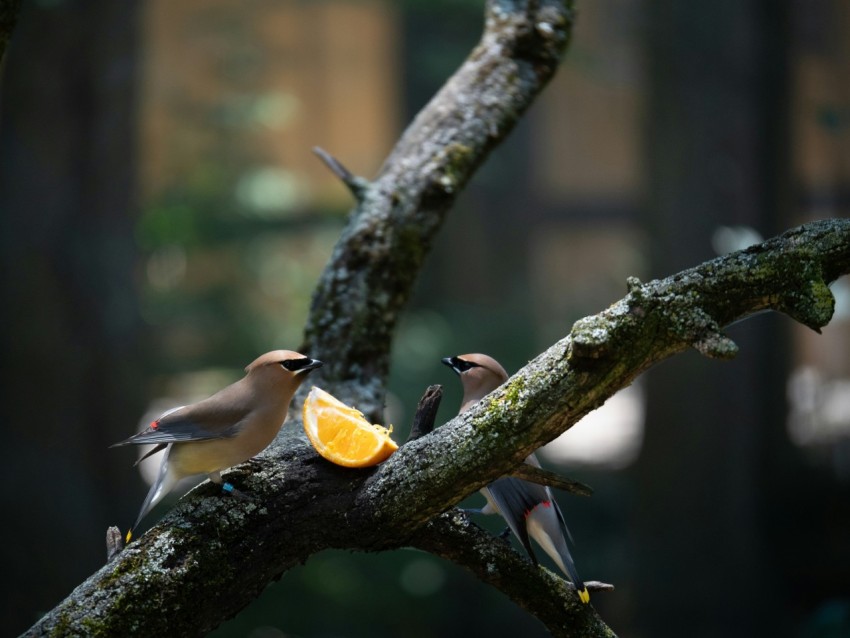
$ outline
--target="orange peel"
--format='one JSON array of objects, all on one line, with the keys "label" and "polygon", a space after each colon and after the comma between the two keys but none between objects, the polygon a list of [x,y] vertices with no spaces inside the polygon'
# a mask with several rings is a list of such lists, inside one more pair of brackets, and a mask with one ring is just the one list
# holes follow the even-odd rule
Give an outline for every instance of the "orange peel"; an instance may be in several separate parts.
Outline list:
[{"label": "orange peel", "polygon": [[399,446],[390,438],[392,427],[388,429],[380,425],[370,423],[358,410],[343,403],[324,390],[314,386],[304,402],[302,413],[304,429],[313,446],[322,457],[338,465],[348,467],[369,467],[385,461]]}]

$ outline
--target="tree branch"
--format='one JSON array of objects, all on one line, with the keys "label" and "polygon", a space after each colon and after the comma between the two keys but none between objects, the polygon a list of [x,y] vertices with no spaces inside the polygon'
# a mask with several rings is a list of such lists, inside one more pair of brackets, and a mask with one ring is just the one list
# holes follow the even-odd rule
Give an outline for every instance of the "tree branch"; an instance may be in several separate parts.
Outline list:
[{"label": "tree branch", "polygon": [[554,472],[523,463],[512,469],[508,474],[513,477],[518,478],[535,483],[552,487],[578,495],[583,496],[591,496],[593,492],[592,488],[578,481],[564,477]]},{"label": "tree branch", "polygon": [[362,200],[364,195],[365,190],[368,186],[368,182],[364,179],[354,175],[338,160],[319,146],[313,148],[313,152],[320,158],[334,175],[338,177],[349,190],[358,202]]},{"label": "tree branch", "polygon": [[[420,528],[411,539],[410,545],[465,566],[481,580],[497,588],[526,610],[545,622],[547,628],[553,636],[566,638],[578,636],[615,636],[595,613],[588,613],[588,607],[581,603],[572,585],[547,569],[536,567],[524,556],[513,550],[508,542],[495,541],[491,535],[472,523],[462,511],[452,510],[436,517]],[[584,583],[590,592],[612,591],[614,586],[594,581]]]},{"label": "tree branch", "polygon": [[385,524],[404,526],[410,507],[399,503],[405,494],[440,493],[447,499],[430,511],[425,503],[417,503],[417,510],[429,517],[444,511],[443,503],[455,502],[499,476],[510,472],[530,453],[555,438],[652,365],[693,345],[709,356],[727,358],[738,348],[720,332],[722,326],[767,308],[778,310],[817,330],[830,320],[834,301],[827,284],[850,269],[850,220],[834,219],[805,225],[764,243],[706,263],[663,280],[642,285],[633,280],[628,296],[597,315],[577,321],[568,336],[538,356],[482,401],[438,430],[403,447],[368,480],[366,489],[381,494],[375,518]]},{"label": "tree branch", "polygon": [[490,0],[487,4],[485,29],[480,41],[465,62],[409,126],[373,181],[359,184],[357,204],[316,289],[301,349],[327,362],[316,377],[346,401],[357,402],[359,409],[375,419],[382,409],[391,341],[398,315],[409,296],[413,282],[448,209],[475,170],[498,143],[502,141],[555,72],[566,47],[572,23],[571,2],[548,0],[536,2]]},{"label": "tree branch", "polygon": [[427,388],[417,407],[407,441],[408,442],[415,440],[433,431],[435,418],[442,398],[442,386],[438,385],[432,385]]},{"label": "tree branch", "polygon": [[[256,497],[256,502],[234,502],[222,497],[216,487],[206,482],[191,492],[156,526],[79,587],[31,630],[31,634],[111,632],[124,635],[144,626],[147,635],[201,635],[245,606],[270,581],[324,548],[339,548],[372,551],[414,544],[451,559],[480,574],[502,542],[486,535],[463,535],[467,524],[454,513],[438,516],[477,489],[515,467],[530,451],[554,438],[651,365],[696,344],[704,343],[707,335],[728,344],[719,327],[766,308],[789,312],[816,330],[830,320],[833,299],[826,284],[850,270],[850,220],[828,220],[803,226],[747,250],[722,257],[666,279],[641,285],[633,281],[628,295],[600,314],[577,321],[569,336],[545,351],[477,405],[440,428],[407,444],[376,469],[354,470],[333,466],[322,459],[306,444],[278,447],[228,473],[227,479]],[[556,635],[608,635],[591,606],[563,608],[566,586],[545,570],[509,571],[520,568],[505,564],[505,573],[486,578],[534,613]],[[524,600],[519,589],[537,587],[559,601]],[[563,614],[584,616],[566,627]],[[570,627],[597,627],[585,634]],[[286,430],[297,430],[301,425],[292,422]]]},{"label": "tree branch", "polygon": [[[590,496],[593,492],[592,488],[578,481],[564,477],[554,472],[524,463],[522,463],[509,472],[510,476],[532,482],[556,488],[583,496]],[[442,397],[442,387],[438,385],[431,385],[426,391],[419,403],[414,417],[412,426],[406,443],[420,438],[433,430],[435,417]]]}]

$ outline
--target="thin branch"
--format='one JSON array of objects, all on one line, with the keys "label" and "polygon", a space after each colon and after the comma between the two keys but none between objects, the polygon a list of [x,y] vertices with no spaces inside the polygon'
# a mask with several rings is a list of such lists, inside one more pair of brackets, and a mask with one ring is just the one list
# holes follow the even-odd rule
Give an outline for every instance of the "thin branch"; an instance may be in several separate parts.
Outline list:
[{"label": "thin branch", "polygon": [[107,529],[106,536],[106,543],[107,563],[111,562],[122,550],[124,547],[124,538],[119,528],[115,526],[111,526]]},{"label": "thin branch", "polygon": [[432,385],[427,388],[418,405],[407,441],[408,442],[415,440],[429,433],[433,430],[436,416],[442,397],[442,386],[438,385]]},{"label": "thin branch", "polygon": [[369,184],[364,178],[353,175],[341,162],[326,151],[320,147],[316,146],[313,151],[325,164],[331,171],[335,175],[339,178],[352,194],[357,202],[361,202],[365,192]]},{"label": "thin branch", "polygon": [[581,496],[591,496],[594,490],[589,486],[578,481],[564,477],[554,472],[523,463],[513,469],[508,474],[511,476],[542,485],[552,487]]}]

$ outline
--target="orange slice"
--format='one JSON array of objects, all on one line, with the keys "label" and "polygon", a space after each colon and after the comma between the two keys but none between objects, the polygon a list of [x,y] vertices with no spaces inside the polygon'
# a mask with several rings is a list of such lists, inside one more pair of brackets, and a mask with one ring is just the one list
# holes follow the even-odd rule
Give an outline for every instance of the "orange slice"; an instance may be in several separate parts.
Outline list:
[{"label": "orange slice", "polygon": [[399,447],[389,436],[391,431],[379,425],[370,424],[358,410],[344,404],[327,392],[314,386],[305,401],[302,412],[304,429],[312,444],[322,457],[338,465],[349,467],[368,467],[384,461]]}]

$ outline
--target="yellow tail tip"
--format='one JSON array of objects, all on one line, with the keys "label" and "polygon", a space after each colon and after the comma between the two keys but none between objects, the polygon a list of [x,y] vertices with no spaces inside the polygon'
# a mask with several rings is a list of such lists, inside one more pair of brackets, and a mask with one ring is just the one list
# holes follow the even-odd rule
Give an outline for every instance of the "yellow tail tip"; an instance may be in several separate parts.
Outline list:
[{"label": "yellow tail tip", "polygon": [[128,530],[128,531],[125,538],[125,545],[130,543],[130,542],[132,538],[132,530]]},{"label": "yellow tail tip", "polygon": [[585,604],[589,603],[590,597],[590,596],[586,588],[581,589],[583,590],[577,592],[581,601]]}]

